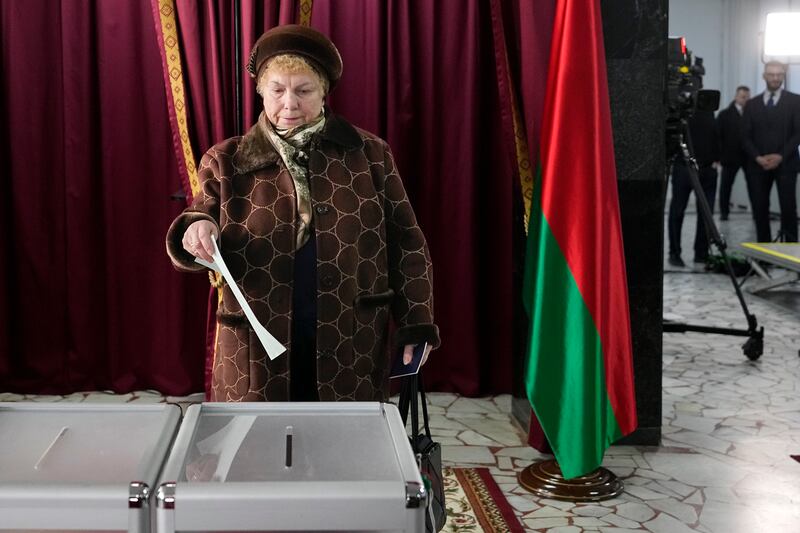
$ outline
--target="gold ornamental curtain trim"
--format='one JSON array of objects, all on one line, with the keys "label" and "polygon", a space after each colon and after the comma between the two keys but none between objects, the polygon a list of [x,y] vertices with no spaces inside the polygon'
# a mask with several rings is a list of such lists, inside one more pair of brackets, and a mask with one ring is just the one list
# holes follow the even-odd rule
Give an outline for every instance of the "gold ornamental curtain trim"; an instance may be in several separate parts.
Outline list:
[{"label": "gold ornamental curtain trim", "polygon": [[516,96],[509,79],[509,88],[511,95],[513,126],[514,131],[518,170],[520,179],[521,192],[524,205],[524,224],[525,232],[527,235],[533,194],[533,175],[532,171],[526,132],[517,101]]},{"label": "gold ornamental curtain trim", "polygon": [[[187,109],[185,88],[177,28],[176,14],[174,0],[151,0],[162,57],[162,61],[169,114],[176,154],[183,180],[188,183],[192,198],[200,192],[194,155],[189,137],[186,109]],[[186,199],[191,202],[191,197]]]},{"label": "gold ornamental curtain trim", "polygon": [[496,68],[496,73],[498,77],[498,87],[501,92],[501,105],[509,107],[512,125],[508,125],[507,115],[503,117],[504,129],[508,142],[513,142],[517,165],[524,208],[524,230],[527,235],[533,192],[533,177],[525,124],[521,114],[510,67],[506,44],[506,38],[502,15],[501,0],[490,0],[490,8],[493,22],[492,26],[495,50]]},{"label": "gold ornamental curtain trim", "polygon": [[299,11],[298,24],[305,26],[310,26],[312,13],[313,9],[313,0],[301,0],[299,6]]}]

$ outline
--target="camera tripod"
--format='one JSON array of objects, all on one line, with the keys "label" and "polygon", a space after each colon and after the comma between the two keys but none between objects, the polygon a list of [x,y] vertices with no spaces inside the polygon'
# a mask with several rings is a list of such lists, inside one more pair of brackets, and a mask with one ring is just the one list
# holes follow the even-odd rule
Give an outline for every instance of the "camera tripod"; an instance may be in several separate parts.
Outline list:
[{"label": "camera tripod", "polygon": [[747,341],[742,346],[744,355],[750,360],[755,361],[763,354],[764,327],[759,328],[755,315],[750,313],[726,252],[727,244],[718,229],[713,219],[712,213],[699,179],[698,168],[693,149],[687,120],[683,117],[680,121],[680,128],[677,132],[677,138],[679,150],[675,157],[681,157],[686,165],[692,188],[695,194],[699,211],[698,224],[705,223],[707,236],[711,242],[719,251],[747,322],[747,329],[742,329],[697,325],[668,321],[663,322],[663,332],[678,332],[682,333],[688,331],[746,337]]}]

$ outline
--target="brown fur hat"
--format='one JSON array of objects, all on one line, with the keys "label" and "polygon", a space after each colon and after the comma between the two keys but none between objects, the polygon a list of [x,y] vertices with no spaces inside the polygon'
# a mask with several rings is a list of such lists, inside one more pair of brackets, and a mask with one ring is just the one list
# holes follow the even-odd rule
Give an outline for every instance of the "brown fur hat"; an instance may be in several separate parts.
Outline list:
[{"label": "brown fur hat", "polygon": [[263,34],[254,45],[250,54],[247,69],[251,76],[256,80],[260,71],[267,63],[270,58],[282,54],[295,54],[307,59],[312,66],[328,78],[330,88],[334,87],[341,76],[343,67],[341,57],[338,50],[331,40],[321,33],[307,26],[293,24],[274,27]]}]

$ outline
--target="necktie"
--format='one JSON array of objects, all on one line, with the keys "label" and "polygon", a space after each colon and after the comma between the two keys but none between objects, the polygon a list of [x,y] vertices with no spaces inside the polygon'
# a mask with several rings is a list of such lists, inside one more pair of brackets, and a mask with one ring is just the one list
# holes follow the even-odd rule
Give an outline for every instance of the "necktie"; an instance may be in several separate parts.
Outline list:
[{"label": "necktie", "polygon": [[770,96],[767,103],[767,108],[771,108],[775,107],[774,97],[775,93],[774,92],[770,92]]}]

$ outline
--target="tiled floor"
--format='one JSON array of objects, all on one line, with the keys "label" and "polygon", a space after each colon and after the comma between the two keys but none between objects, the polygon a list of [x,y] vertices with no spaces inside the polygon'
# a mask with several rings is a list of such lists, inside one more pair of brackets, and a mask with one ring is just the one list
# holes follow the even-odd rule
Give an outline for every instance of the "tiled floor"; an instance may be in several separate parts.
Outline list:
[{"label": "tiled floor", "polygon": [[[663,436],[661,447],[611,447],[603,464],[625,480],[626,491],[620,498],[595,504],[575,504],[535,498],[516,483],[516,472],[541,456],[524,444],[524,434],[506,422],[509,398],[467,399],[443,394],[431,395],[438,417],[433,421],[447,461],[455,465],[488,465],[528,530],[554,533],[650,531],[656,533],[695,531],[719,533],[800,532],[800,464],[789,457],[800,453],[800,289],[795,285],[758,297],[744,293],[749,309],[765,328],[764,355],[756,362],[750,362],[741,351],[742,338],[698,333],[664,335]],[[664,277],[664,311],[676,320],[738,329],[747,327],[730,281],[726,276],[670,267]],[[737,213],[720,226],[734,252],[737,243],[754,239],[749,213]],[[684,249],[691,249],[696,218],[688,213],[684,226]]]},{"label": "tiled floor", "polygon": [[[800,452],[800,315],[792,303],[800,294],[798,287],[787,287],[779,300],[746,295],[749,306],[766,330],[764,354],[758,362],[750,362],[741,354],[741,338],[704,334],[665,334],[664,339],[663,441],[660,447],[611,447],[603,463],[625,481],[626,490],[620,498],[595,504],[575,504],[536,498],[517,484],[516,473],[541,455],[524,444],[525,435],[510,419],[510,396],[472,399],[441,393],[429,394],[432,430],[443,447],[445,464],[457,466],[488,466],[528,531],[545,531],[553,533],[649,531],[655,533],[677,533],[695,531],[719,533],[800,532],[800,464],[789,457]],[[719,275],[694,273],[687,269],[665,273],[665,312],[689,322],[743,328],[743,319],[728,278]],[[121,396],[98,393],[76,394],[69,397],[27,398],[43,400],[152,402],[163,400],[156,392],[142,392]],[[723,227],[733,243],[751,238],[749,215],[739,214]],[[694,229],[694,217],[689,215],[685,224],[684,249],[692,249],[689,235]],[[0,394],[0,401],[27,399],[18,395]],[[201,399],[197,397],[168,399],[185,402]]]}]

